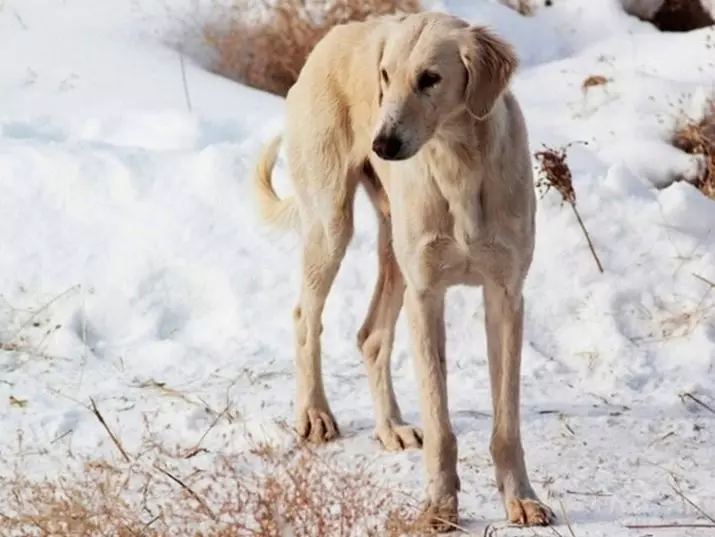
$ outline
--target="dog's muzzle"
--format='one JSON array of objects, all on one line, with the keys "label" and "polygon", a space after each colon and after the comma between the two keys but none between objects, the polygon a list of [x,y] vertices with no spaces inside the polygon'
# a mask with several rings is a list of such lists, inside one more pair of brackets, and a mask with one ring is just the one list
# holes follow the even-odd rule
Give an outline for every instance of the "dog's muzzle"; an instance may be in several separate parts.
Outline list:
[{"label": "dog's muzzle", "polygon": [[381,158],[385,160],[400,160],[400,154],[403,148],[402,142],[396,135],[391,135],[379,134],[374,140],[372,144],[373,151]]}]

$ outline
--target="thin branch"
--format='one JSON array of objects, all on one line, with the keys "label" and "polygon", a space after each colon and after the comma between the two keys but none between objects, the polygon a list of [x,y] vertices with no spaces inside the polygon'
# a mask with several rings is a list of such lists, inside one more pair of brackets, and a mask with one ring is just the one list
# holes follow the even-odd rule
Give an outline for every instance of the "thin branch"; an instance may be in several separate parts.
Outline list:
[{"label": "thin branch", "polygon": [[670,524],[626,524],[624,527],[628,529],[657,529],[694,528],[711,529],[715,528],[715,524],[681,524],[674,523]]},{"label": "thin branch", "polygon": [[604,274],[604,269],[602,264],[596,252],[590,236],[580,215],[576,207],[576,203],[570,203],[571,206],[581,228],[587,240],[588,245],[591,252],[594,258],[600,272]]},{"label": "thin branch", "polygon": [[194,498],[197,502],[214,521],[218,520],[217,515],[213,511],[199,495],[192,489],[181,480],[166,470],[162,468],[157,466],[157,468],[161,473],[165,475],[177,484]]},{"label": "thin branch", "polygon": [[115,445],[125,460],[127,462],[131,462],[131,459],[123,447],[117,436],[112,432],[99,410],[93,398],[90,398],[91,406],[91,410],[100,423],[104,428]]},{"label": "thin branch", "polygon": [[563,517],[568,529],[571,536],[572,537],[576,537],[576,536],[573,529],[567,514],[563,500],[559,500],[560,505]]},{"label": "thin branch", "polygon": [[700,507],[691,500],[684,494],[681,489],[672,483],[671,486],[675,493],[679,496],[697,511],[712,523],[715,524],[715,517],[711,516]]},{"label": "thin branch", "polygon": [[715,282],[713,282],[706,278],[698,274],[694,273],[693,272],[693,276],[704,283],[708,285],[712,288],[715,289]]},{"label": "thin branch", "polygon": [[681,395],[681,399],[688,398],[690,399],[700,406],[712,413],[715,414],[715,409],[702,401],[689,392],[686,392]]},{"label": "thin branch", "polygon": [[605,492],[597,491],[579,491],[566,489],[565,493],[573,495],[589,496],[600,497],[610,497],[614,495]]},{"label": "thin branch", "polygon": [[558,537],[563,537],[563,536],[554,526],[550,526],[550,530]]},{"label": "thin branch", "polygon": [[187,80],[184,58],[183,50],[179,49],[179,55],[183,85],[186,102],[189,112],[192,112],[192,106]]},{"label": "thin branch", "polygon": [[457,524],[445,519],[436,516],[432,516],[431,519],[434,521],[440,522],[440,523],[448,525],[451,529],[452,530],[457,530],[464,533],[468,533],[470,531]]}]

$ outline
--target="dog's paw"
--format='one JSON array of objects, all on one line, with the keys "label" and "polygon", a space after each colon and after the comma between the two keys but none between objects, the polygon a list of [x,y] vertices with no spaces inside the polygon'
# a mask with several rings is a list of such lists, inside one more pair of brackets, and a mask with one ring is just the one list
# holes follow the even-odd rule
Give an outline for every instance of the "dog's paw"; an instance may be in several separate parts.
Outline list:
[{"label": "dog's paw", "polygon": [[386,451],[401,451],[409,449],[421,449],[423,442],[423,434],[420,429],[409,425],[390,423],[376,427],[372,437],[379,442]]},{"label": "dog's paw", "polygon": [[327,443],[337,438],[340,434],[338,426],[334,417],[328,408],[308,407],[299,413],[296,428],[298,435],[303,439],[315,444]]},{"label": "dog's paw", "polygon": [[438,501],[429,500],[424,506],[418,518],[418,525],[425,530],[440,533],[446,533],[459,529],[458,502],[456,496],[450,496]]},{"label": "dog's paw", "polygon": [[507,518],[510,523],[525,526],[545,526],[549,525],[555,520],[555,516],[553,512],[549,507],[537,500],[529,499],[512,499],[507,502]]}]

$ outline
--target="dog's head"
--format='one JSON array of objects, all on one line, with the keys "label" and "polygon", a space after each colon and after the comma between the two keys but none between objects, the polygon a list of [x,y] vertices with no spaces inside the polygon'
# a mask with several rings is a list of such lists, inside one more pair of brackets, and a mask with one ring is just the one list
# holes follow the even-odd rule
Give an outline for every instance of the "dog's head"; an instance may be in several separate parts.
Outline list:
[{"label": "dog's head", "polygon": [[414,156],[428,140],[432,138],[447,121],[458,114],[467,113],[480,120],[488,116],[497,101],[506,89],[517,66],[517,59],[511,47],[484,27],[470,26],[458,18],[436,13],[426,13],[404,17],[389,23],[376,75],[379,79],[380,112],[373,138],[373,151],[384,160],[403,160]]}]

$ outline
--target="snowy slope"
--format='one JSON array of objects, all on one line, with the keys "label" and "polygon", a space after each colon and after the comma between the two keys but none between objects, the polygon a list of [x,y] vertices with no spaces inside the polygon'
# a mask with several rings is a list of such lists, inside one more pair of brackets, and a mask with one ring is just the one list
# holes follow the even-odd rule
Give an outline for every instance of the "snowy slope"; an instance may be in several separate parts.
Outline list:
[{"label": "snowy slope", "polygon": [[[25,444],[52,451],[111,452],[105,432],[84,406],[92,396],[105,411],[129,448],[140,441],[146,414],[175,441],[196,441],[227,402],[241,415],[240,425],[219,422],[209,442],[219,445],[223,435],[240,448],[244,431],[273,436],[276,419],[292,417],[292,308],[299,285],[297,237],[276,237],[256,226],[248,188],[249,173],[259,144],[281,128],[283,100],[223,79],[188,59],[186,65],[191,107],[187,107],[178,55],[161,37],[171,21],[158,0],[7,0],[0,4],[0,343],[0,454],[11,463],[18,429],[23,431]],[[562,500],[577,537],[647,535],[647,530],[626,530],[628,523],[693,522],[698,516],[669,488],[670,474],[677,476],[691,499],[715,513],[715,415],[681,393],[715,407],[715,291],[702,278],[715,282],[715,204],[686,183],[669,184],[674,176],[695,171],[699,162],[666,144],[681,110],[697,117],[715,82],[714,30],[668,36],[622,13],[616,0],[562,0],[526,19],[492,1],[446,0],[432,6],[493,27],[515,46],[523,62],[513,87],[525,111],[533,150],[582,140],[569,151],[579,209],[606,270],[600,275],[571,210],[552,192],[539,202],[536,256],[526,289],[527,316],[523,362],[523,434],[531,476],[539,493],[559,512]],[[421,453],[381,454],[370,438],[372,415],[368,387],[355,341],[375,281],[375,222],[364,197],[358,199],[355,237],[328,302],[323,340],[326,392],[342,429],[344,456],[373,455],[395,485],[419,496],[422,488]],[[487,449],[491,421],[480,291],[460,288],[450,291],[448,307],[450,405],[460,446],[463,524],[475,532],[503,519]],[[406,419],[419,422],[416,389],[402,317],[393,357],[395,385]],[[603,75],[612,81],[584,92],[581,83],[590,75]],[[702,535],[702,530],[658,530],[658,536]],[[498,535],[533,535],[532,530],[503,530]],[[284,193],[290,188],[280,166],[278,183]],[[180,396],[156,388],[158,382]]]}]

